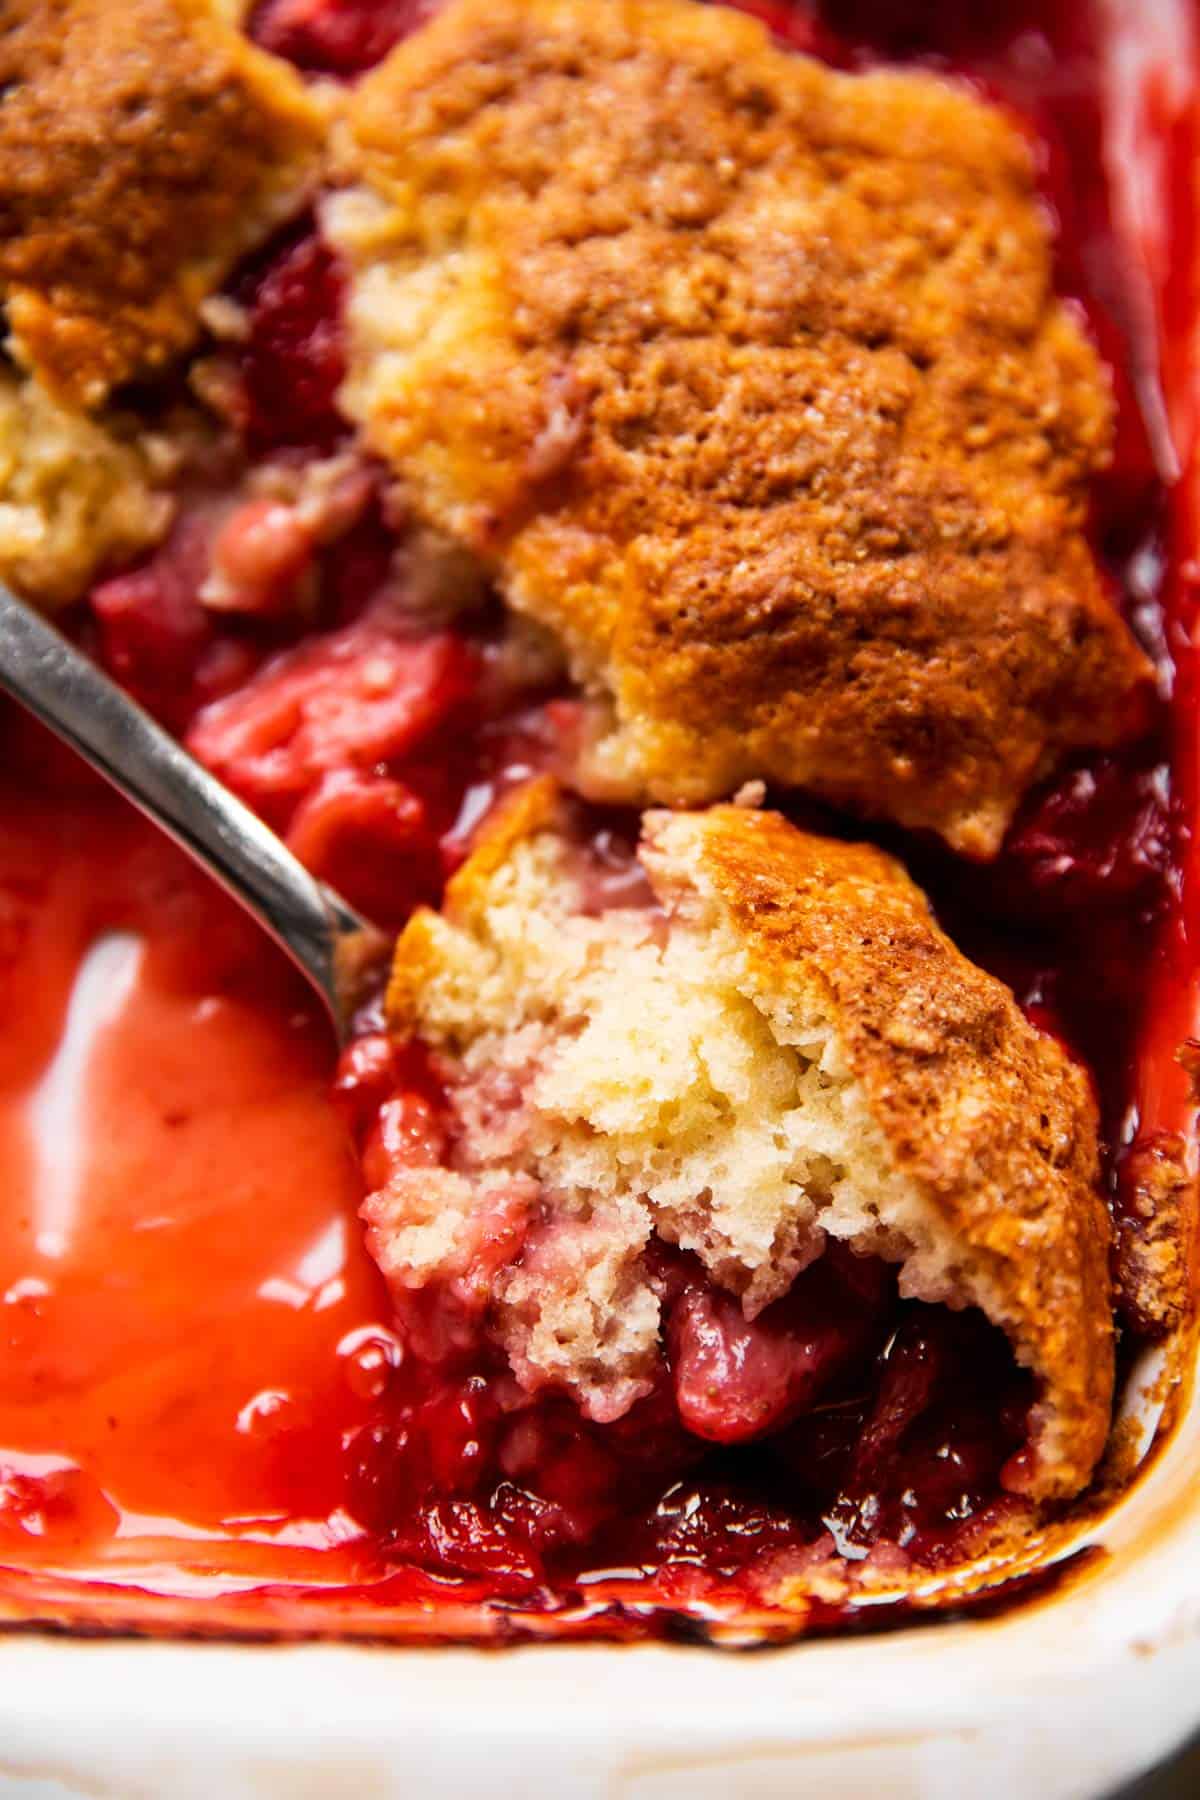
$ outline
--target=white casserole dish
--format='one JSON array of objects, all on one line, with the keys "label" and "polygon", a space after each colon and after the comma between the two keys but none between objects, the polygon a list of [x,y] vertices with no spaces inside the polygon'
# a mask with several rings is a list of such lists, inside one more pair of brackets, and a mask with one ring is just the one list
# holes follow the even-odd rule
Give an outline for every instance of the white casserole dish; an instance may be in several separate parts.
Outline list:
[{"label": "white casserole dish", "polygon": [[1194,1409],[1156,1469],[1094,1536],[1108,1554],[1069,1589],[998,1617],[755,1653],[658,1646],[570,1646],[489,1651],[322,1646],[242,1647],[11,1636],[0,1645],[0,1792],[27,1795],[211,1796],[480,1794],[495,1800],[554,1794],[557,1800],[693,1800],[884,1796],[888,1799],[1095,1800],[1169,1753],[1200,1721],[1200,1411]]}]

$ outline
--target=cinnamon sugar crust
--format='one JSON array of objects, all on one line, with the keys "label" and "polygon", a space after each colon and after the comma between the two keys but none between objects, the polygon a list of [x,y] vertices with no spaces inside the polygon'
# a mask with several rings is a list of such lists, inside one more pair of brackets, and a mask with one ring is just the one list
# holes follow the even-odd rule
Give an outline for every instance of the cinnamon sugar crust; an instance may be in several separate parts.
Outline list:
[{"label": "cinnamon sugar crust", "polygon": [[889,70],[848,77],[773,47],[757,21],[687,0],[454,0],[357,90],[342,149],[344,192],[328,205],[325,225],[353,267],[347,405],[422,516],[469,545],[494,568],[509,599],[558,633],[595,706],[579,784],[598,795],[688,805],[731,794],[748,778],[806,788],[860,813],[933,830],[970,855],[994,853],[1022,791],[1072,746],[1113,744],[1136,723],[1148,667],[1110,603],[1084,535],[1088,480],[1110,457],[1111,403],[1105,374],[1075,315],[1052,296],[1049,239],[1024,138],[1001,114],[947,81]]},{"label": "cinnamon sugar crust", "polygon": [[[387,1006],[393,1031],[422,1038],[439,1056],[462,1120],[458,1167],[478,1186],[474,1203],[457,1174],[456,1203],[465,1222],[495,1209],[496,1181],[536,1182],[549,1248],[493,1282],[494,1330],[522,1380],[566,1386],[596,1418],[614,1417],[644,1387],[658,1341],[657,1305],[639,1259],[652,1231],[695,1252],[751,1319],[834,1239],[900,1265],[900,1292],[925,1301],[980,1308],[1005,1334],[1038,1383],[1028,1445],[1004,1470],[1005,1486],[1036,1500],[1068,1498],[1085,1487],[1108,1435],[1114,1373],[1107,1213],[1099,1194],[1097,1118],[1088,1077],[1024,1017],[1007,988],[965,959],[934,923],[924,898],[896,861],[871,848],[815,838],[774,815],[723,805],[698,814],[648,814],[640,857],[667,917],[658,929],[622,912],[578,921],[568,878],[572,824],[545,781],[515,795],[450,884],[441,914],[420,908],[399,939]],[[368,1200],[369,1246],[402,1295],[429,1278],[422,1222],[407,1190],[424,1194],[430,1170]],[[497,1071],[511,1084],[500,1138],[472,1122],[493,1115]],[[577,1247],[586,1232],[588,1276],[582,1286]]]},{"label": "cinnamon sugar crust", "polygon": [[314,180],[325,129],[324,116],[292,69],[258,50],[206,0],[7,0],[0,26],[0,272],[13,351],[62,399],[92,408],[117,384],[154,373],[197,334],[197,308],[239,259],[301,205]]}]

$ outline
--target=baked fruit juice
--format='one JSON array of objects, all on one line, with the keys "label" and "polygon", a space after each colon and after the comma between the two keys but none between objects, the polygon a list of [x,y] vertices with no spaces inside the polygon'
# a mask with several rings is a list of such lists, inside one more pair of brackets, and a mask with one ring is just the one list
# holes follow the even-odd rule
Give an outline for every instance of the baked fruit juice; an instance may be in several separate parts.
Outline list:
[{"label": "baked fruit juice", "polygon": [[[233,907],[66,754],[8,714],[0,854],[9,1017],[2,1104],[11,1207],[0,1259],[10,1350],[0,1404],[0,1542],[10,1614],[104,1625],[491,1637],[694,1629],[771,1638],[949,1603],[1026,1575],[1128,1477],[1111,1405],[1140,1345],[1183,1341],[1187,1311],[1186,1010],[1187,672],[1175,575],[1186,520],[1166,441],[1144,266],[1102,169],[1112,122],[1106,41],[1086,7],[964,25],[927,8],[748,8],[769,26],[698,4],[395,7],[266,0],[241,36],[205,23],[169,81],[147,84],[144,55],[172,0],[149,0],[115,48],[99,101],[160,119],[187,85],[231,127],[230,208],[181,245],[153,223],[183,191],[174,167],[141,169],[150,256],[122,261],[117,308],[99,251],[66,293],[25,163],[8,144],[14,223],[3,274],[15,356],[0,389],[0,563],[348,899],[400,934],[395,970],[339,1065],[307,993]],[[36,4],[9,48],[30,120],[55,111]]]}]

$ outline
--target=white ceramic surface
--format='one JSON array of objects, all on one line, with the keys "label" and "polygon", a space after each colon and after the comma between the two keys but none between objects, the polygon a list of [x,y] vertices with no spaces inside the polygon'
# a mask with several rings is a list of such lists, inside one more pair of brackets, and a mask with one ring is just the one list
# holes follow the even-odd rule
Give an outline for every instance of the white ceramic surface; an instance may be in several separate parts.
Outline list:
[{"label": "white ceramic surface", "polygon": [[14,1636],[0,1640],[0,1792],[49,1800],[55,1795],[171,1796],[173,1800],[252,1796],[480,1796],[482,1800],[784,1800],[965,1800],[1095,1800],[1165,1755],[1200,1725],[1200,1407],[1194,1407],[1155,1468],[1089,1539],[1107,1552],[1096,1568],[1056,1596],[995,1618],[754,1653],[660,1646],[572,1646],[482,1652],[325,1646],[241,1647]]},{"label": "white ceramic surface", "polygon": [[10,1638],[0,1645],[0,1791],[32,1795],[311,1796],[555,1796],[557,1800],[762,1800],[798,1796],[842,1800],[875,1794],[893,1800],[1092,1800],[1160,1758],[1200,1723],[1200,1519],[1184,1510],[1174,1527],[1156,1530],[1200,1465],[1200,1420],[1193,1418],[1143,1490],[1116,1514],[1104,1536],[1113,1554],[1102,1572],[1056,1599],[998,1619],[755,1654],[660,1647],[575,1647],[487,1652],[320,1647],[242,1648]]}]

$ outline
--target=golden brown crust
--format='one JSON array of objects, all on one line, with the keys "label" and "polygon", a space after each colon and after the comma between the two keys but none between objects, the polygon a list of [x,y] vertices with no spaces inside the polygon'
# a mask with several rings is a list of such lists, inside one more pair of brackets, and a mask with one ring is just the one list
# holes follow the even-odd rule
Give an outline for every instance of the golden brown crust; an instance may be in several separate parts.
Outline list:
[{"label": "golden brown crust", "polygon": [[1181,1325],[1188,1307],[1188,1243],[1196,1206],[1196,1177],[1190,1168],[1186,1142],[1178,1133],[1160,1132],[1136,1140],[1126,1151],[1119,1168],[1120,1207],[1115,1263],[1118,1302],[1125,1319],[1138,1334],[1156,1340]]},{"label": "golden brown crust", "polygon": [[898,1171],[916,1186],[961,1249],[965,1273],[992,1296],[987,1309],[1040,1381],[1033,1425],[1034,1464],[1017,1480],[1038,1496],[1073,1494],[1084,1485],[1103,1448],[1110,1421],[1113,1367],[1108,1215],[1098,1191],[1097,1115],[1087,1075],[1023,1016],[1006,987],[968,961],[935,925],[924,897],[897,862],[872,848],[826,840],[798,831],[777,815],[719,806],[697,815],[650,815],[643,859],[664,901],[716,914],[742,945],[763,1006],[779,1010],[817,998],[835,1024],[847,1063],[888,1142]]},{"label": "golden brown crust", "polygon": [[[440,913],[453,923],[475,923],[485,914],[495,873],[508,860],[514,845],[543,831],[566,826],[566,808],[556,780],[545,775],[523,783],[487,815],[468,856],[446,885]],[[436,938],[438,913],[420,906],[410,916],[396,943],[384,1005],[389,1027],[399,1037],[418,1030],[423,990],[438,974],[442,957]]]},{"label": "golden brown crust", "polygon": [[9,326],[18,355],[64,398],[92,407],[115,385],[153,371],[188,344],[197,329],[197,306],[239,258],[300,204],[316,168],[324,118],[290,68],[257,50],[203,0],[7,0],[0,30],[0,286],[6,291]]},{"label": "golden brown crust", "polygon": [[331,206],[329,222],[357,270],[348,401],[421,510],[496,563],[511,599],[562,634],[578,676],[605,704],[586,779],[599,789],[684,804],[722,796],[753,776],[811,788],[841,805],[937,831],[967,853],[992,853],[1024,787],[1071,745],[1112,743],[1129,727],[1146,666],[1109,603],[1083,535],[1086,478],[1109,456],[1110,407],[1102,370],[1075,321],[1051,294],[1049,249],[1023,140],[1001,116],[945,82],[891,71],[848,77],[772,47],[755,21],[689,0],[455,0],[364,83],[352,108],[345,174],[366,189]]}]

